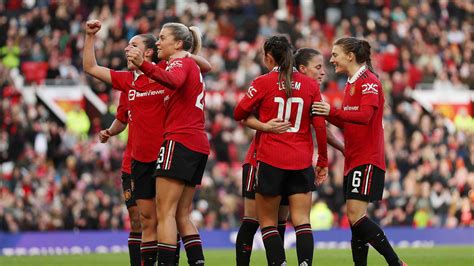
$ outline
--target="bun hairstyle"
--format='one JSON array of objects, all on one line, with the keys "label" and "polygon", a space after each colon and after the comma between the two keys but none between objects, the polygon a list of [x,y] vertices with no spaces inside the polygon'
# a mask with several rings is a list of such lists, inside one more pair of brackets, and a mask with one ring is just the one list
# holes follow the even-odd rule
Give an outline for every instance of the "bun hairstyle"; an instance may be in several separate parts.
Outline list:
[{"label": "bun hairstyle", "polygon": [[137,35],[142,38],[144,44],[146,49],[153,49],[152,62],[156,62],[155,63],[159,61],[157,55],[158,54],[157,49],[156,43],[157,41],[156,37],[152,34],[139,34],[141,35]]},{"label": "bun hairstyle", "polygon": [[314,49],[310,48],[300,48],[295,52],[294,57],[295,63],[295,67],[298,69],[300,65],[307,66],[308,66],[309,62],[312,58],[321,54],[320,52]]},{"label": "bun hairstyle", "polygon": [[198,27],[194,26],[188,27],[183,24],[179,23],[167,23],[163,25],[163,28],[166,28],[170,29],[176,41],[183,41],[183,50],[187,51],[193,54],[198,54],[200,51],[202,46],[201,33]]},{"label": "bun hairstyle", "polygon": [[371,47],[369,43],[365,40],[359,39],[352,37],[344,37],[337,40],[334,44],[339,46],[343,49],[345,53],[350,53],[350,52],[354,53],[356,60],[357,64],[366,64],[369,70],[376,75],[376,74],[371,63]]},{"label": "bun hairstyle", "polygon": [[283,79],[284,81],[285,93],[288,98],[292,96],[291,80],[293,69],[294,61],[292,48],[290,43],[286,37],[281,35],[279,36],[273,36],[266,40],[264,46],[264,50],[265,54],[270,53],[276,62],[279,67],[279,74],[278,81],[280,85]]}]

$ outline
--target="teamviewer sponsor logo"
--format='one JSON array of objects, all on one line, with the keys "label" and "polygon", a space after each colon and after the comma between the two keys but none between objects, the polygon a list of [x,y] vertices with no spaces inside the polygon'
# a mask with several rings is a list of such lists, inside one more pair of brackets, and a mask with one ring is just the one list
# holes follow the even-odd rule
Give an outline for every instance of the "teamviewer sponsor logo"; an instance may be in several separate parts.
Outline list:
[{"label": "teamviewer sponsor logo", "polygon": [[345,111],[357,111],[359,110],[359,106],[344,106],[343,109]]},{"label": "teamviewer sponsor logo", "polygon": [[153,90],[141,92],[134,90],[130,90],[128,95],[129,97],[129,101],[133,101],[136,98],[140,97],[144,97],[151,96],[160,95],[164,94],[164,90]]},{"label": "teamviewer sponsor logo", "polygon": [[377,90],[378,85],[373,83],[367,83],[362,85],[362,86],[364,89],[362,90],[362,94],[367,94],[371,93],[374,94],[378,94],[378,88]]}]

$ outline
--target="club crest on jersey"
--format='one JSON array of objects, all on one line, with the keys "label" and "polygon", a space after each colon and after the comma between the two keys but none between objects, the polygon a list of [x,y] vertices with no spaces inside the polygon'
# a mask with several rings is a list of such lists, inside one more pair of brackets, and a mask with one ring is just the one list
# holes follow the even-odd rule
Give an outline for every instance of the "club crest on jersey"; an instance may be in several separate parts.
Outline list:
[{"label": "club crest on jersey", "polygon": [[257,90],[252,86],[250,86],[247,92],[247,96],[250,98],[253,98],[255,92],[256,94]]},{"label": "club crest on jersey", "polygon": [[355,92],[355,85],[352,85],[350,89],[350,95],[353,96]]},{"label": "club crest on jersey", "polygon": [[367,83],[362,85],[362,86],[364,89],[362,90],[362,94],[370,94],[368,93],[374,94],[378,94],[378,88],[377,90],[378,85],[374,83]]},{"label": "club crest on jersey", "polygon": [[128,190],[124,191],[124,195],[125,201],[126,201],[130,200],[131,196],[131,191],[130,189],[126,189]]}]

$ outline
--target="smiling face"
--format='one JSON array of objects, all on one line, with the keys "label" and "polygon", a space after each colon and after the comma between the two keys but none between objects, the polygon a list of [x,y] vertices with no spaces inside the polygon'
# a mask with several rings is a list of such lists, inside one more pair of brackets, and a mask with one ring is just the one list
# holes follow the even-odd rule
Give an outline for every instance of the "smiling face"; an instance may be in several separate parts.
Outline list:
[{"label": "smiling face", "polygon": [[169,28],[162,28],[157,42],[156,43],[158,50],[158,58],[162,59],[167,60],[181,47],[182,47],[182,41],[176,41],[171,29]]},{"label": "smiling face", "polygon": [[324,60],[322,55],[314,55],[308,62],[307,66],[303,65],[299,65],[299,71],[305,75],[317,81],[321,84],[324,80],[326,73],[325,74],[324,64]]},{"label": "smiling face", "polygon": [[348,67],[352,60],[352,53],[345,53],[341,46],[337,45],[334,45],[332,51],[330,61],[330,63],[334,65],[335,69],[335,72],[338,73],[348,74]]},{"label": "smiling face", "polygon": [[[146,48],[142,37],[138,36],[134,36],[129,42],[127,46],[124,50],[125,50],[125,55],[131,48],[132,47],[136,47],[142,51],[142,55],[145,59],[145,52]],[[137,68],[131,61],[127,60],[127,66],[129,70],[136,70]]]}]

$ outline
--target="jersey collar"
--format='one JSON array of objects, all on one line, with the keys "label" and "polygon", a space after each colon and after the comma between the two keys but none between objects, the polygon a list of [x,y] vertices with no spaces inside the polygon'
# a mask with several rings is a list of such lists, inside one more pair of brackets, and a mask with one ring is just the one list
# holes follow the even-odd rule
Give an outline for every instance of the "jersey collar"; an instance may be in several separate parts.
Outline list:
[{"label": "jersey collar", "polygon": [[356,73],[350,78],[348,78],[348,81],[351,85],[352,84],[364,73],[367,68],[366,65],[362,65]]},{"label": "jersey collar", "polygon": [[[279,66],[275,66],[272,70],[272,72],[279,72],[280,71],[280,67]],[[297,72],[298,71],[294,66],[293,68],[293,72]]]}]

